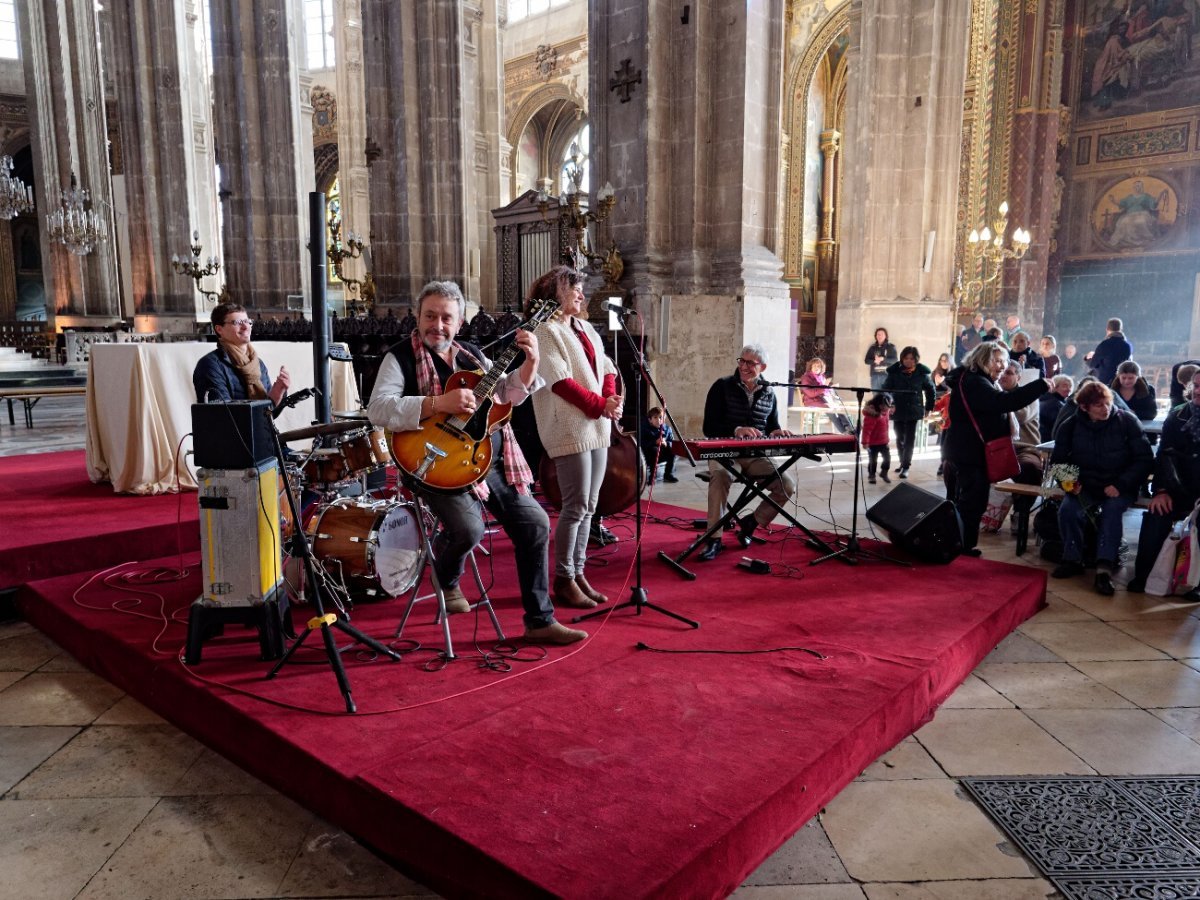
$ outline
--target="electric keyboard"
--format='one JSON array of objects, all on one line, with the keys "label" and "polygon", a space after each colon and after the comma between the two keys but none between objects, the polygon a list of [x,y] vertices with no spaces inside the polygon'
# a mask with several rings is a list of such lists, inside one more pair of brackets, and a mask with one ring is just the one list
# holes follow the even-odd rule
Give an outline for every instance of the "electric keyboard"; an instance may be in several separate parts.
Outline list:
[{"label": "electric keyboard", "polygon": [[752,457],[800,455],[814,457],[827,453],[854,452],[856,445],[855,436],[846,434],[829,433],[783,437],[698,439],[673,441],[673,451],[677,456],[686,457],[685,445],[697,460]]}]

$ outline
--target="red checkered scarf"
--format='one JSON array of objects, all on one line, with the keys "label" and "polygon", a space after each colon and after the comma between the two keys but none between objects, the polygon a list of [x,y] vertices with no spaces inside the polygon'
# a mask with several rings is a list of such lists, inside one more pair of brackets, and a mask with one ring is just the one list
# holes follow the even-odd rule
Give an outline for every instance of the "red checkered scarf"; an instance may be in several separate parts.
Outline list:
[{"label": "red checkered scarf", "polygon": [[[502,456],[505,481],[514,487],[518,493],[528,495],[533,478],[532,473],[508,422],[501,427]],[[417,387],[421,394],[436,396],[443,394],[442,384],[435,367],[432,355],[420,337],[419,332],[414,329],[411,340],[416,362]],[[490,494],[485,477],[471,487],[471,493],[484,502]],[[456,361],[459,353],[464,353],[473,358],[477,358],[455,341],[451,341],[452,358]],[[478,360],[482,369],[484,361]]]}]

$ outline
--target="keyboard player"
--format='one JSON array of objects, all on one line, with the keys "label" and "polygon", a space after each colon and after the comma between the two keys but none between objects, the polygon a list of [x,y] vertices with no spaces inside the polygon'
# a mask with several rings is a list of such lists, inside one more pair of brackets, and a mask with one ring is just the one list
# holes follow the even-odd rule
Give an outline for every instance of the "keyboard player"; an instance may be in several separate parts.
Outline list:
[{"label": "keyboard player", "polygon": [[[711,387],[706,398],[703,431],[707,438],[741,438],[787,437],[791,434],[780,425],[777,402],[773,391],[761,377],[767,367],[768,354],[760,344],[752,343],[741,348],[734,374],[718,379]],[[776,503],[783,506],[795,491],[795,483],[789,473],[779,473],[773,458],[747,457],[733,460],[747,477],[758,478],[774,476],[766,490]],[[715,460],[709,460],[708,524],[711,529],[724,515],[732,481],[731,475]],[[737,539],[741,546],[748,547],[756,527],[768,525],[776,514],[776,509],[764,499],[750,515],[743,516],[738,522]],[[712,560],[723,549],[719,532],[698,554],[700,560]]]}]

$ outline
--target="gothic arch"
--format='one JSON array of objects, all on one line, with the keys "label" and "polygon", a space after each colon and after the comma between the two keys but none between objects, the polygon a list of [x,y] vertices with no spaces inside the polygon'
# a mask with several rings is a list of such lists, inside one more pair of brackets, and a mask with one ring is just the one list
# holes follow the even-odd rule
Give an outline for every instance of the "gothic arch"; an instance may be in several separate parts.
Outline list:
[{"label": "gothic arch", "polygon": [[787,138],[787,179],[785,187],[786,204],[783,255],[785,279],[799,283],[803,261],[803,217],[805,201],[805,157],[807,142],[807,122],[808,100],[814,77],[835,40],[849,25],[850,1],[846,1],[832,11],[816,29],[806,48],[788,73],[784,97],[788,107]]},{"label": "gothic arch", "polygon": [[539,129],[539,143],[538,178],[557,178],[559,164],[570,142],[587,121],[587,116],[581,99],[564,84],[554,83],[537,88],[523,99],[513,114],[506,135],[510,148],[509,169],[512,181],[510,188],[513,197],[517,195],[520,170],[521,138],[529,127],[534,126]]}]

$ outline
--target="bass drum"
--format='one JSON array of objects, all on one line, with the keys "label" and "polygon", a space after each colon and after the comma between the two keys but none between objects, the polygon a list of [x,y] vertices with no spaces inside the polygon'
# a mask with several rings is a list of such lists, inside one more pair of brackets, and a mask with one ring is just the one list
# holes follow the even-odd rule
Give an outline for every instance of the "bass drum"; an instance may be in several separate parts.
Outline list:
[{"label": "bass drum", "polygon": [[413,588],[419,579],[425,559],[417,510],[413,504],[391,501],[360,502],[344,497],[320,509],[308,530],[314,557],[331,577],[361,599],[379,599],[400,596]]}]

